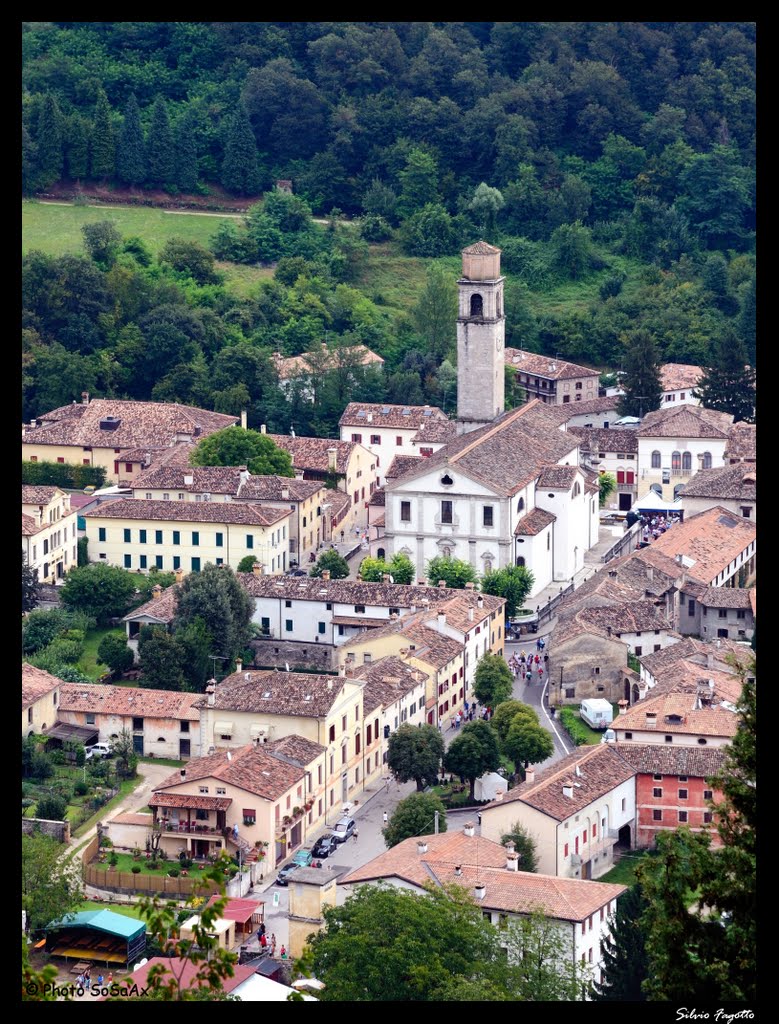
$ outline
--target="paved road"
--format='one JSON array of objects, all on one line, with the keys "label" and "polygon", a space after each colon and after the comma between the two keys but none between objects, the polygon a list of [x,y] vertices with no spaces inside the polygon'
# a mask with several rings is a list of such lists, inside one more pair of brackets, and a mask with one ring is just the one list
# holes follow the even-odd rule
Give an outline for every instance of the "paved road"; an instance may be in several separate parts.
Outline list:
[{"label": "paved road", "polygon": [[[573,751],[573,746],[556,718],[551,717],[548,707],[549,680],[545,673],[542,683],[537,682],[538,677],[534,672],[532,684],[528,684],[517,677],[514,682],[512,694],[514,698],[532,706],[537,710],[541,724],[552,736],[555,749],[551,757],[535,767],[543,769]],[[507,660],[514,654],[518,655],[523,648],[527,654],[536,653],[535,639],[543,637],[547,642],[547,652],[548,646],[549,634],[540,633],[528,637],[519,642],[507,642],[505,646],[505,655]]]}]

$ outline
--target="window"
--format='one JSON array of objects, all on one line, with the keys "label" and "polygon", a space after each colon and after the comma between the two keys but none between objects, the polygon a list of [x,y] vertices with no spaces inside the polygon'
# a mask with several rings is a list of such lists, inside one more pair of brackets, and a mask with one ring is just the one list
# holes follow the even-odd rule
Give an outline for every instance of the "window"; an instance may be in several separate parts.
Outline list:
[{"label": "window", "polygon": [[485,505],[483,508],[483,525],[487,527],[493,527],[493,506],[489,505]]},{"label": "window", "polygon": [[176,555],[177,556],[173,556],[173,570],[179,570],[181,566],[181,560],[180,556]]},{"label": "window", "polygon": [[705,790],[707,789],[703,790],[703,799],[706,800],[712,800],[713,796],[713,794],[712,790]]},{"label": "window", "polygon": [[517,508],[517,512],[520,513],[525,510],[525,502],[523,497],[520,497],[518,501]]},{"label": "window", "polygon": [[381,445],[381,435],[370,435],[370,443],[376,445]]},{"label": "window", "polygon": [[750,518],[752,509],[748,506],[742,506],[741,511],[742,517],[746,518]]},{"label": "window", "polygon": [[679,775],[678,777],[678,781],[681,782],[687,782],[688,780],[688,776],[684,775]]},{"label": "window", "polygon": [[155,558],[155,566],[159,569],[163,569],[163,556],[157,555]]},{"label": "window", "polygon": [[651,452],[651,468],[656,469],[661,468],[661,452],[656,450]]},{"label": "window", "polygon": [[688,790],[685,788],[680,788],[678,791],[678,797],[680,800],[684,800],[688,799]]},{"label": "window", "polygon": [[684,452],[682,456],[682,470],[685,472],[690,472],[692,468],[692,456],[690,452]]},{"label": "window", "polygon": [[704,738],[698,738],[697,742],[698,742],[699,745],[706,745],[708,741]]},{"label": "window", "polygon": [[191,570],[194,572],[199,572],[201,567],[201,559],[198,557],[193,557],[191,560]]},{"label": "window", "polygon": [[135,732],[139,731],[143,731],[144,723],[143,717],[134,717],[132,721],[132,730]]},{"label": "window", "polygon": [[636,646],[635,649],[635,655],[638,657],[642,655],[642,650],[643,650],[642,646]]},{"label": "window", "polygon": [[702,459],[702,468],[707,469],[712,468],[712,457],[710,452],[704,452]]},{"label": "window", "polygon": [[123,530],[123,538],[125,543],[131,543],[131,531],[128,527]]},{"label": "window", "polygon": [[139,566],[142,570],[147,568],[147,555],[139,555]]},{"label": "window", "polygon": [[579,381],[575,383],[575,390],[582,390],[583,386],[582,382],[580,381]]},{"label": "window", "polygon": [[364,613],[365,611],[365,606],[363,605],[355,605],[354,608],[355,613]]},{"label": "window", "polygon": [[663,774],[654,774],[653,776],[653,780],[656,781],[662,781],[663,776],[661,775]]},{"label": "window", "polygon": [[217,532],[215,536],[215,545],[218,547],[224,547],[223,538],[223,533]]},{"label": "window", "polygon": [[401,501],[400,516],[402,522],[411,522],[411,501]]},{"label": "window", "polygon": [[143,544],[147,544],[147,529],[139,529],[139,543]]},{"label": "window", "polygon": [[199,793],[202,794],[207,795],[209,792],[209,787],[207,786],[200,786],[199,789]]},{"label": "window", "polygon": [[291,620],[287,619],[286,621],[285,619],[285,631],[290,632],[294,631],[293,630],[293,620]]},{"label": "window", "polygon": [[681,453],[678,451],[673,451],[671,457],[672,471],[676,473],[680,472],[681,468]]},{"label": "window", "polygon": [[653,809],[653,821],[662,821],[662,813],[663,813],[661,809]]},{"label": "window", "polygon": [[662,787],[653,787],[653,798],[662,798],[663,792]]},{"label": "window", "polygon": [[163,500],[167,501],[170,500],[170,495],[168,492],[164,492],[163,495]]},{"label": "window", "polygon": [[688,820],[688,811],[678,811],[678,821],[681,823],[686,823]]},{"label": "window", "polygon": [[718,612],[718,617],[722,619],[727,617],[727,609],[719,609]]},{"label": "window", "polygon": [[452,524],[453,520],[453,503],[449,500],[441,500],[441,522],[447,524]]},{"label": "window", "polygon": [[351,438],[351,443],[361,443],[362,439],[362,433],[352,433]]},{"label": "window", "polygon": [[403,443],[403,438],[400,436],[396,436],[396,446],[401,446]]},{"label": "window", "polygon": [[192,546],[199,546],[199,531],[193,531],[191,539]]},{"label": "window", "polygon": [[290,600],[285,600],[285,608],[291,608],[292,606],[292,601]]},{"label": "window", "polygon": [[87,725],[95,725],[95,713],[86,713],[85,720]]},{"label": "window", "polygon": [[569,845],[567,842],[564,846],[564,858],[568,858],[569,854]]},{"label": "window", "polygon": [[664,740],[667,743],[672,743],[673,739],[672,735],[665,735]]},{"label": "window", "polygon": [[106,542],[106,528],[100,527],[98,530],[98,536],[99,542]]},{"label": "window", "polygon": [[713,817],[711,812],[704,812],[702,817],[703,823],[708,824],[712,823]]},{"label": "window", "polygon": [[[173,530],[172,535],[172,542],[175,546],[180,544],[180,531]],[[162,543],[162,531],[156,531],[156,543]]]},{"label": "window", "polygon": [[130,554],[125,554],[124,556],[123,563],[125,568],[131,568],[132,558]]},{"label": "window", "polygon": [[189,721],[184,720],[180,722],[180,731],[184,733],[189,733],[190,729],[190,725]]},{"label": "window", "polygon": [[318,622],[318,632],[320,635],[324,635],[326,631],[326,623],[322,621]]}]

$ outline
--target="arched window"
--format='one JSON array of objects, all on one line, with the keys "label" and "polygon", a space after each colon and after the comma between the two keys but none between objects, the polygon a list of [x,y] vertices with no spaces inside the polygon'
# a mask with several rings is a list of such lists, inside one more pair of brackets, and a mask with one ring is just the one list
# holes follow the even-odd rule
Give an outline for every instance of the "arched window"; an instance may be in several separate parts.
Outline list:
[{"label": "arched window", "polygon": [[520,513],[524,510],[525,506],[525,502],[523,497],[520,497],[518,501],[517,508],[517,512],[521,512]]},{"label": "arched window", "polygon": [[690,472],[692,468],[692,456],[690,452],[684,452],[682,456],[682,469],[686,472]]},{"label": "arched window", "polygon": [[492,571],[493,565],[491,559],[484,559],[484,572],[487,573]]},{"label": "arched window", "polygon": [[672,464],[672,472],[680,472],[681,468],[681,453],[678,451],[674,451],[671,458]]},{"label": "arched window", "polygon": [[651,453],[651,468],[656,469],[661,467],[661,452],[656,450]]},{"label": "arched window", "polygon": [[578,480],[574,485],[572,495],[575,499],[581,492],[581,488]]},{"label": "arched window", "polygon": [[483,299],[481,295],[477,293],[470,296],[470,317],[483,317]]},{"label": "arched window", "polygon": [[683,484],[677,484],[674,488],[674,501],[679,495],[679,494],[683,489],[685,485]]},{"label": "arched window", "polygon": [[708,469],[712,468],[712,458],[711,453],[707,451],[703,453],[703,468]]},{"label": "arched window", "polygon": [[516,559],[516,566],[525,566],[526,562],[525,563],[525,558],[522,556],[517,556]]},{"label": "arched window", "polygon": [[381,548],[380,547],[377,551],[377,558],[384,560],[385,560],[385,549]]}]

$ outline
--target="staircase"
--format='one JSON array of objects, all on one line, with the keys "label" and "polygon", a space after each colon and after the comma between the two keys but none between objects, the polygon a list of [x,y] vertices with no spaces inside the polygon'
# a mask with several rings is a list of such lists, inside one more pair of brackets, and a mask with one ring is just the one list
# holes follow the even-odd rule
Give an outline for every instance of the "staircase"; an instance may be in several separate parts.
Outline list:
[{"label": "staircase", "polygon": [[258,860],[258,852],[254,845],[249,843],[240,834],[236,840],[232,831],[228,828],[225,832],[225,837],[228,843],[233,845],[237,850],[240,849],[243,855],[243,863],[252,863]]}]

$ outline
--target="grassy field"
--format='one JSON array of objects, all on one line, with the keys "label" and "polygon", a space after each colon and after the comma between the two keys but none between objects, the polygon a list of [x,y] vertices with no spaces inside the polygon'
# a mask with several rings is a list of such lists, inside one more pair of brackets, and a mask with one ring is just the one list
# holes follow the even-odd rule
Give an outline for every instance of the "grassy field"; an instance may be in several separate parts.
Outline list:
[{"label": "grassy field", "polygon": [[[115,868],[111,868],[108,862],[94,864],[96,868],[107,871],[126,872],[131,872],[133,866],[139,866],[143,875],[166,876],[171,869],[178,868],[178,860],[175,864],[171,859],[167,859],[163,862],[158,861],[159,867],[155,869],[150,868],[144,856],[136,861],[130,853],[117,853],[117,863]],[[206,870],[210,869],[211,865],[197,867],[193,865],[188,871],[188,876],[200,878]],[[114,851],[108,851],[109,855]]]},{"label": "grassy field", "polygon": [[74,909],[74,913],[76,913],[93,910],[108,910],[139,920],[143,920],[141,915],[140,908],[134,905],[122,903],[104,903],[86,900]]},{"label": "grassy field", "polygon": [[607,873],[598,877],[597,881],[631,886],[636,884],[637,880],[635,874],[635,868],[648,857],[655,855],[653,851],[644,850],[622,854],[617,864]]},{"label": "grassy field", "polygon": [[85,650],[76,667],[95,681],[108,671],[108,667],[98,660],[97,649],[104,636],[111,634],[125,636],[124,631],[110,627],[93,629],[88,632],[85,639]]}]

